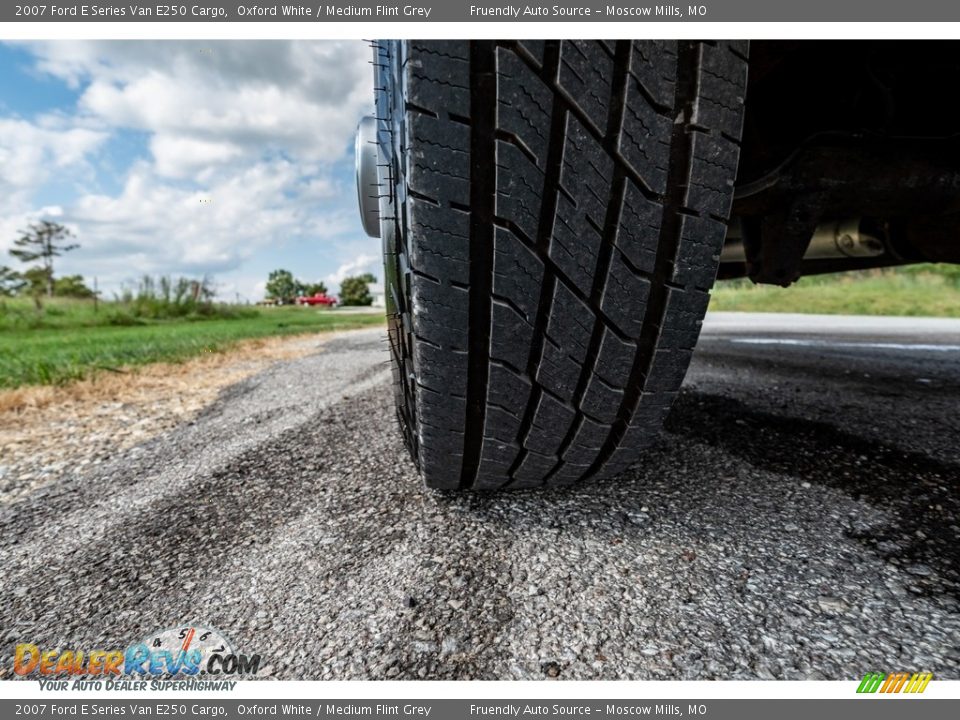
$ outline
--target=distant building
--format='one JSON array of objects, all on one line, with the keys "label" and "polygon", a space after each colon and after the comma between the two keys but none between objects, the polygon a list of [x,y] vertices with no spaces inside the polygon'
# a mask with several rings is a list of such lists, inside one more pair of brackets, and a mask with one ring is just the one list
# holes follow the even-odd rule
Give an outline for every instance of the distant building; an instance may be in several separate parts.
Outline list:
[{"label": "distant building", "polygon": [[382,283],[377,282],[375,283],[368,283],[368,292],[373,299],[372,303],[372,307],[384,308],[386,305],[384,287]]}]

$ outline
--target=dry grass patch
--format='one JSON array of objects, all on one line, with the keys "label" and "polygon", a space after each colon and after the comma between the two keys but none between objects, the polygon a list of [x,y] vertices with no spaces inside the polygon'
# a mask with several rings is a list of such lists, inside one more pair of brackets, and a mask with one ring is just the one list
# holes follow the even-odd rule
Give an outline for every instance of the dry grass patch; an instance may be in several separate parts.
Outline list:
[{"label": "dry grass patch", "polygon": [[256,373],[278,361],[300,357],[316,351],[331,334],[256,339],[241,342],[228,351],[206,354],[181,363],[160,363],[135,367],[62,386],[30,386],[0,392],[0,500],[9,501],[58,476],[68,468],[81,469],[103,462],[118,451],[149,439],[190,419],[215,400],[222,389]]}]

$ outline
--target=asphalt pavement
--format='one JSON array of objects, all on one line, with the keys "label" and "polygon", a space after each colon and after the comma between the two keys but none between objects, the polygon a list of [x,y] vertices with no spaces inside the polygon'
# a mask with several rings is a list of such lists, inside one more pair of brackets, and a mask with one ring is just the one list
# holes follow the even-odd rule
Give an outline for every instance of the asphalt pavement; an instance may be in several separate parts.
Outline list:
[{"label": "asphalt pavement", "polygon": [[316,354],[277,365],[229,389],[195,421],[124,452],[87,474],[71,473],[0,509],[0,671],[9,678],[14,642],[65,648],[122,648],[154,631],[190,621],[218,628],[243,652],[263,655],[262,677],[297,679],[427,678],[450,679],[860,679],[865,672],[928,671],[943,679],[960,677],[960,321],[725,314],[709,316],[690,374],[664,432],[641,464],[615,479],[567,489],[486,495],[445,494],[423,491],[395,426],[386,350],[380,329],[345,333],[318,346]]}]

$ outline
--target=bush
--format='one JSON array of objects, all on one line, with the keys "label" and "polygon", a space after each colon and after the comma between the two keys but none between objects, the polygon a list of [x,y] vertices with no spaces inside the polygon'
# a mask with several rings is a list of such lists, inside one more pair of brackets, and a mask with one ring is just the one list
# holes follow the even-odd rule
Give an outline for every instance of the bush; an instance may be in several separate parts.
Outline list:
[{"label": "bush", "polygon": [[373,299],[369,292],[368,284],[376,282],[376,278],[371,274],[368,273],[363,275],[354,277],[347,277],[341,282],[340,295],[340,303],[345,306],[368,306],[372,305]]},{"label": "bush", "polygon": [[211,317],[221,317],[223,306],[212,302],[214,291],[212,283],[207,277],[198,280],[182,277],[174,279],[169,276],[163,276],[156,278],[146,275],[139,279],[136,289],[125,288],[116,299],[132,317],[152,320],[186,318],[190,316]]},{"label": "bush", "polygon": [[73,275],[54,279],[53,284],[54,295],[61,297],[68,297],[84,299],[94,298],[94,291],[85,285],[82,275]]}]

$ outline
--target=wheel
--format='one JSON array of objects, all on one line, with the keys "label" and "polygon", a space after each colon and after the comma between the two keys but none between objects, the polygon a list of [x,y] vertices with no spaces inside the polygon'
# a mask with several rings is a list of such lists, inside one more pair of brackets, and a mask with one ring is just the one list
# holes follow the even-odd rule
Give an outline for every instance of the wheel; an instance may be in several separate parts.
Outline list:
[{"label": "wheel", "polygon": [[636,461],[658,432],[684,377],[706,308],[725,234],[737,165],[746,75],[746,43],[539,41],[398,41],[376,43],[376,124],[380,232],[384,248],[388,321],[399,420],[412,455],[428,487],[450,489],[491,489],[559,485],[616,474]]}]

